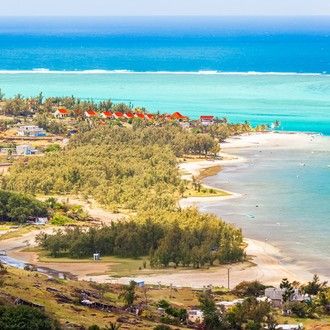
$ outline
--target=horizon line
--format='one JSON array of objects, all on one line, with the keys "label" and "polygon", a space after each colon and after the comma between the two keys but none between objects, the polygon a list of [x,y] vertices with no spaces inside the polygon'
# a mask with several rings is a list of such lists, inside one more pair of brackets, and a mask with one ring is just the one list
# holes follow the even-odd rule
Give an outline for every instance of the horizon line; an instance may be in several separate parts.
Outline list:
[{"label": "horizon line", "polygon": [[43,15],[0,15],[0,17],[14,18],[25,18],[29,17],[34,18],[58,18],[62,17],[65,18],[69,17],[74,18],[102,18],[133,17],[139,18],[166,17],[210,17],[214,18],[218,17],[221,18],[226,17],[230,17],[239,18],[237,17],[246,18],[251,17],[256,18],[260,17],[261,18],[273,17],[280,18],[280,17],[287,18],[292,17],[296,18],[311,17],[330,17],[330,13],[326,14],[300,14],[296,15],[288,14],[289,15],[283,14],[276,14],[272,15],[266,14],[246,15],[238,14],[224,14],[220,15],[210,14],[205,15],[191,14],[186,14],[174,15],[162,14],[140,15],[121,14],[115,15],[51,15],[47,14]]}]

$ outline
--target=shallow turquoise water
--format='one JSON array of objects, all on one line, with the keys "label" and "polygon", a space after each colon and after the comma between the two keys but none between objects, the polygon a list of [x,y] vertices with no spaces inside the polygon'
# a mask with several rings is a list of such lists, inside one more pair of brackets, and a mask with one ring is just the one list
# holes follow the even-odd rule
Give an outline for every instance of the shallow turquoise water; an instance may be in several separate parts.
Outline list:
[{"label": "shallow turquoise water", "polygon": [[325,134],[330,134],[330,75],[238,74],[189,74],[129,73],[123,74],[105,73],[101,74],[37,73],[15,74],[1,73],[0,78],[0,87],[7,96],[12,96],[18,93],[28,96],[33,96],[42,91],[46,96],[57,96],[72,95],[97,101],[106,98],[110,98],[116,102],[122,102],[131,103],[135,106],[144,106],[152,111],[169,112],[179,111],[186,115],[196,118],[202,114],[211,114],[221,117],[226,116],[230,121],[239,122],[247,120],[255,124],[265,123],[269,124],[276,120],[280,120],[282,124],[281,129],[286,130],[319,132]]},{"label": "shallow turquoise water", "polygon": [[216,176],[205,180],[208,184],[232,191],[241,193],[243,197],[225,201],[210,203],[201,203],[200,208],[204,211],[215,213],[242,228],[245,236],[277,245],[288,258],[286,262],[297,262],[302,264],[312,271],[330,277],[330,138],[323,138],[328,140],[322,146],[315,144],[303,146],[297,150],[287,149],[265,149],[261,150],[253,149],[241,150],[238,154],[247,158],[247,163],[227,167]]}]

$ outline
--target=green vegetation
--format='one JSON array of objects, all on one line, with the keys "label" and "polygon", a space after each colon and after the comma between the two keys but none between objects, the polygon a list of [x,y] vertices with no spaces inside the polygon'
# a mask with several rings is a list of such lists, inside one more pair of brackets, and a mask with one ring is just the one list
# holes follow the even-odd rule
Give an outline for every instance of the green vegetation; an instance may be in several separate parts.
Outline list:
[{"label": "green vegetation", "polygon": [[16,193],[0,190],[0,221],[9,221],[14,222],[25,223],[29,218],[38,217],[48,217],[48,212],[47,208],[44,203],[40,202],[33,198],[26,196],[22,194]]},{"label": "green vegetation", "polygon": [[53,197],[43,202],[42,202],[26,194],[18,193],[2,190],[0,190],[0,222],[11,222],[23,224],[36,217],[51,217],[51,223],[55,225],[64,225],[71,224],[76,220],[81,221],[88,220],[89,216],[84,211],[81,206],[70,205],[65,203],[58,203]]},{"label": "green vegetation", "polygon": [[27,306],[0,306],[0,329],[5,330],[11,330],[15,329],[28,330],[32,329],[37,330],[51,330],[60,329],[56,322],[49,318],[45,313],[38,309]]},{"label": "green vegetation", "polygon": [[239,297],[258,297],[263,295],[265,290],[266,286],[256,280],[257,281],[247,282],[249,281],[244,281],[238,284],[233,291],[234,294]]},{"label": "green vegetation", "polygon": [[[180,210],[177,206],[177,200],[180,196],[181,181],[178,174],[176,157],[187,153],[207,155],[218,142],[207,134],[191,132],[177,127],[105,127],[92,130],[75,136],[66,150],[48,153],[42,158],[30,159],[28,163],[18,162],[14,165],[9,176],[3,177],[3,186],[8,189],[31,193],[56,194],[75,194],[94,197],[100,203],[114,209],[126,209],[137,211],[132,221],[115,224],[109,227],[88,230],[72,229],[52,235],[45,235],[39,238],[40,245],[55,257],[66,256],[74,258],[82,258],[90,256],[96,252],[106,255],[134,258],[149,255],[152,267],[167,267],[171,265],[197,268],[206,265],[213,265],[215,261],[222,263],[241,261],[244,257],[241,231],[213,216],[200,214],[197,210]],[[56,203],[48,200],[48,205],[54,209],[52,222],[59,225],[70,224],[70,216],[64,212],[56,210]]]},{"label": "green vegetation", "polygon": [[241,232],[232,226],[228,225],[211,215],[204,215],[199,213],[194,209],[188,209],[179,212],[167,211],[159,211],[154,214],[142,213],[131,221],[114,223],[109,227],[92,228],[85,230],[78,227],[74,228],[69,228],[64,231],[59,231],[53,235],[41,234],[37,237],[40,246],[48,251],[54,257],[68,256],[74,258],[82,258],[91,256],[94,252],[99,252],[103,255],[110,255],[135,258],[144,256],[149,254],[151,267],[167,267],[171,265],[198,268],[207,265],[213,265],[216,260],[220,263],[224,263],[236,261],[241,261],[244,257]]},{"label": "green vegetation", "polygon": [[125,306],[129,307],[133,305],[137,297],[136,296],[135,288],[136,290],[136,284],[134,281],[130,281],[129,285],[123,287],[123,289],[120,295],[119,294],[119,298],[123,299],[124,303],[125,301]]}]

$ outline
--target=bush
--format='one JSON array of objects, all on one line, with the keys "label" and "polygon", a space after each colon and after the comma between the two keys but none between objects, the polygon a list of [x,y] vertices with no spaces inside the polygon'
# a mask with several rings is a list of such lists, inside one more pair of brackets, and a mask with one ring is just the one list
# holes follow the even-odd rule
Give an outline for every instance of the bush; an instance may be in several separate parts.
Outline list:
[{"label": "bush", "polygon": [[55,213],[51,220],[51,224],[53,225],[64,226],[70,224],[72,224],[73,220],[68,217],[67,216],[60,213]]},{"label": "bush", "polygon": [[240,283],[233,289],[232,293],[240,297],[258,297],[263,295],[266,287],[258,281],[254,281],[248,282],[249,281],[244,281]]},{"label": "bush", "polygon": [[27,306],[0,306],[0,329],[5,330],[15,330],[13,329],[27,330],[31,329],[36,330],[49,330],[60,329],[57,322],[48,317],[44,312],[38,309]]},{"label": "bush", "polygon": [[161,324],[156,326],[155,325],[154,330],[172,330],[170,329],[172,328],[167,325]]}]

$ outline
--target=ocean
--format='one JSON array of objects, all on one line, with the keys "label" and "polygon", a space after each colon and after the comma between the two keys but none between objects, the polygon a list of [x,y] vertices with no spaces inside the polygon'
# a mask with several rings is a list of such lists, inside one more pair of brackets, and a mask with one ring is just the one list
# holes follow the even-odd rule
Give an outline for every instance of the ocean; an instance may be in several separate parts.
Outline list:
[{"label": "ocean", "polygon": [[[177,111],[196,119],[202,114],[228,118],[231,122],[242,122],[246,120],[254,124],[270,124],[276,120],[281,122],[280,130],[289,131],[316,132],[325,135],[330,135],[330,17],[277,18],[209,17],[170,17],[65,18],[0,18],[0,88],[8,97],[19,93],[25,96],[34,96],[42,92],[46,96],[73,96],[98,101],[109,98],[115,101],[148,108],[152,112],[172,112]],[[206,181],[231,190],[245,193],[246,197],[214,206],[200,205],[205,209],[216,213],[239,225],[246,235],[273,243],[289,253],[291,258],[307,262],[311,269],[329,275],[329,185],[330,148],[329,143],[325,149],[313,154],[311,150],[266,152],[262,154],[245,154],[256,165],[229,169]],[[308,166],[300,168],[304,179],[296,181],[297,163],[308,161]],[[256,210],[256,203],[263,205]]]},{"label": "ocean", "polygon": [[330,137],[319,137],[315,140],[311,137],[310,141],[296,148],[288,146],[274,147],[252,147],[231,152],[245,158],[246,162],[224,167],[220,173],[205,180],[207,184],[238,193],[243,196],[235,199],[213,202],[202,202],[197,204],[202,211],[214,213],[226,220],[242,228],[244,234],[248,237],[272,244],[279,248],[284,256],[283,263],[298,263],[312,272],[323,275],[330,279],[330,249],[329,245],[330,229],[329,223],[330,205]]}]

